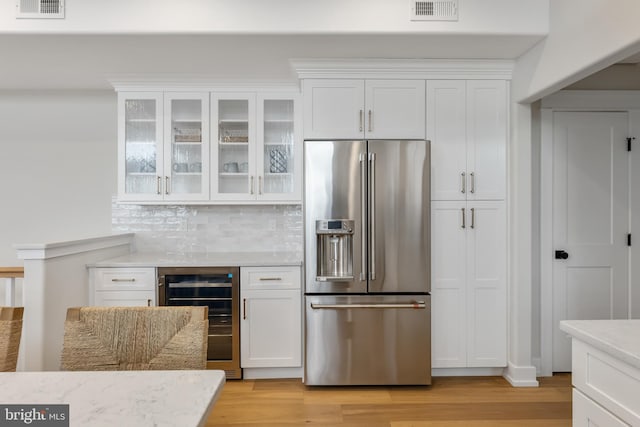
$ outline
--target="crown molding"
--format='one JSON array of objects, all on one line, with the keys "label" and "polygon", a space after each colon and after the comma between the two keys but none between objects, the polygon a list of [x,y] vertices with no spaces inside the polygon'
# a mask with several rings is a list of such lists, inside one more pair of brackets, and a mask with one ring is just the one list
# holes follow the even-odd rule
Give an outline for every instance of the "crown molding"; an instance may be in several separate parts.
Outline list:
[{"label": "crown molding", "polygon": [[299,82],[294,79],[290,80],[228,80],[216,79],[209,76],[187,75],[162,75],[128,74],[124,75],[110,76],[106,78],[116,91],[146,91],[179,92],[226,91],[295,92],[300,92]]},{"label": "crown molding", "polygon": [[509,60],[415,59],[291,59],[290,63],[294,71],[300,79],[345,78],[394,79],[492,79],[511,80],[515,61]]}]

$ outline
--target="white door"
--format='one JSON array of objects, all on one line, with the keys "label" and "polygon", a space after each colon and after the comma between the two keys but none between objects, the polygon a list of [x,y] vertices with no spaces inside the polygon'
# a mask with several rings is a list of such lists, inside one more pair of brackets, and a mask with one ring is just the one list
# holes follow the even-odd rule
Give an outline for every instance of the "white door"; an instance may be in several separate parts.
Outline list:
[{"label": "white door", "polygon": [[366,136],[370,139],[425,139],[425,80],[366,80],[365,85],[365,112]]},{"label": "white door", "polygon": [[[558,327],[560,321],[567,319],[606,319],[627,318],[628,257],[627,235],[628,231],[628,157],[626,147],[628,124],[627,112],[554,112],[553,117],[553,239],[554,253],[548,255],[553,257],[553,372],[571,371],[571,353],[570,340]],[[556,251],[565,251],[567,258],[561,253]]]}]

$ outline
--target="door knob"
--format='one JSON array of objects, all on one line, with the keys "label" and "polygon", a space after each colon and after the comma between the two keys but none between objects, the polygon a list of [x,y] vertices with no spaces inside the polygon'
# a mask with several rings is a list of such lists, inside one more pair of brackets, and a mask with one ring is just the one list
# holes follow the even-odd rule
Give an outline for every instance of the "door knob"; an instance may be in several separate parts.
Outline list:
[{"label": "door knob", "polygon": [[568,259],[569,255],[566,251],[562,250],[556,250],[555,253],[555,259],[561,259],[565,260]]}]

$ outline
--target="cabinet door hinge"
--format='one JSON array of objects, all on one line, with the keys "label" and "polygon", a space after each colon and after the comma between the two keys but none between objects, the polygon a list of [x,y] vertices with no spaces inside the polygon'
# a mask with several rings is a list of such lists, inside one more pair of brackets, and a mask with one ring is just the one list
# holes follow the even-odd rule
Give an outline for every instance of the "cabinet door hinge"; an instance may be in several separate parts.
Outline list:
[{"label": "cabinet door hinge", "polygon": [[632,246],[632,237],[630,236],[633,236],[629,233],[627,236],[627,244],[628,246]]},{"label": "cabinet door hinge", "polygon": [[627,150],[628,152],[632,151],[632,141],[635,140],[635,137],[628,137],[627,140]]}]

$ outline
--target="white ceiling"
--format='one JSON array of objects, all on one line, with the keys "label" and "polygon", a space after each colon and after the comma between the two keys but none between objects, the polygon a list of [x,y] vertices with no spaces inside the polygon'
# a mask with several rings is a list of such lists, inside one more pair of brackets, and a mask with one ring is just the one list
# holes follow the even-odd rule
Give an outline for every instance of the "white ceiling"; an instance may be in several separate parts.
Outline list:
[{"label": "white ceiling", "polygon": [[124,75],[188,77],[194,76],[224,80],[295,80],[289,62],[290,58],[354,58],[515,59],[542,39],[542,35],[381,35],[113,35],[28,35],[0,34],[0,90],[110,89],[108,78]]}]

